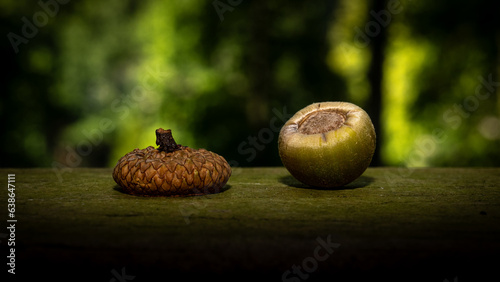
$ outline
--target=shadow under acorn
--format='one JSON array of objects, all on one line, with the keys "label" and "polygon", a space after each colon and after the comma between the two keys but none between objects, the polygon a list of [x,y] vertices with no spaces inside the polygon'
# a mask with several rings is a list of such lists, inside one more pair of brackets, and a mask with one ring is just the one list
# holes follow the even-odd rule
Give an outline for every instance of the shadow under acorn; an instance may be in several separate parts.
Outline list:
[{"label": "shadow under acorn", "polygon": [[296,179],[291,175],[285,175],[287,176],[280,177],[279,180],[280,183],[296,188],[306,189],[323,190],[346,190],[366,187],[374,181],[374,178],[369,176],[361,176],[352,182],[344,186],[327,188],[323,187],[316,187],[305,184],[301,182]]}]

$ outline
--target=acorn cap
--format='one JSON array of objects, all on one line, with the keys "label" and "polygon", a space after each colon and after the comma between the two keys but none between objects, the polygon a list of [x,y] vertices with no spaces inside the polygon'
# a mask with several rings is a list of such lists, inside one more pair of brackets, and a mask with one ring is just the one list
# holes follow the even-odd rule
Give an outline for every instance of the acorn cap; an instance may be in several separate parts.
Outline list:
[{"label": "acorn cap", "polygon": [[231,174],[231,169],[228,163],[222,156],[204,149],[197,150],[175,143],[170,130],[164,130],[160,128],[156,130],[158,150],[151,146],[144,149],[136,149],[128,153],[119,160],[113,171],[113,177],[116,183],[127,193],[135,195],[156,196],[179,196],[200,195],[220,192],[228,180]]}]

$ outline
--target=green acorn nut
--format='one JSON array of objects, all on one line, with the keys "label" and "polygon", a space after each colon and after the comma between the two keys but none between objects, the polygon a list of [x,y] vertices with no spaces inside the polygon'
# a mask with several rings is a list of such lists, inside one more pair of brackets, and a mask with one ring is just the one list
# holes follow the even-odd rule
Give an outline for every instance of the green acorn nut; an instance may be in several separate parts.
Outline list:
[{"label": "green acorn nut", "polygon": [[312,104],[299,111],[286,122],[280,132],[278,144],[280,157],[284,165],[293,177],[305,184],[312,186],[329,188],[343,186],[353,181],[361,175],[369,165],[373,156],[376,145],[376,135],[374,127],[368,114],[361,108],[351,103],[343,102],[323,102]]}]

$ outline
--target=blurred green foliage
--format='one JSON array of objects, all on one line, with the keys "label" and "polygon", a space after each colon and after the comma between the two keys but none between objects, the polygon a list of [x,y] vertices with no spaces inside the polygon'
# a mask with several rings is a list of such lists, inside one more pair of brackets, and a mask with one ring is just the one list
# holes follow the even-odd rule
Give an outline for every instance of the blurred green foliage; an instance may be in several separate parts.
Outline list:
[{"label": "blurred green foliage", "polygon": [[[195,148],[203,147],[223,155],[234,166],[281,166],[277,149],[277,131],[287,117],[311,103],[321,101],[349,101],[364,107],[375,121],[378,138],[378,154],[372,165],[441,166],[498,166],[500,162],[500,67],[500,24],[491,1],[372,1],[350,0],[304,2],[268,1],[154,1],[93,0],[75,2],[50,0],[26,3],[9,0],[0,4],[0,19],[4,40],[2,46],[4,74],[2,78],[3,89],[0,111],[4,127],[1,142],[3,167],[54,166],[58,168],[81,166],[113,166],[120,157],[132,149],[155,145],[155,128],[172,128],[176,142]],[[25,26],[27,21],[34,25],[36,32]],[[488,88],[482,80],[490,81]]]}]

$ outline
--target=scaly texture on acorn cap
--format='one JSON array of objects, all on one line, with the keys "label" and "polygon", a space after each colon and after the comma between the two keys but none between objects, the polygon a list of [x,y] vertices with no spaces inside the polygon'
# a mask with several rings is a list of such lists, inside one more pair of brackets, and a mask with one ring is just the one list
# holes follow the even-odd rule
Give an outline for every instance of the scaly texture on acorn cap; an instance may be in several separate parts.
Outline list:
[{"label": "scaly texture on acorn cap", "polygon": [[376,139],[375,130],[368,114],[361,108],[351,103],[343,102],[324,102],[312,104],[299,111],[287,121],[280,131],[279,140],[279,148],[280,156],[284,165],[295,178],[304,183],[319,187],[335,187],[345,185],[360,176],[370,164],[375,148]]},{"label": "scaly texture on acorn cap", "polygon": [[231,168],[225,159],[221,156],[204,149],[197,150],[184,146],[176,144],[169,130],[160,129],[156,130],[158,150],[151,146],[144,149],[136,149],[128,153],[119,160],[113,171],[113,177],[116,183],[127,193],[135,195],[158,196],[181,196],[200,195],[220,192],[228,180],[231,174]]}]

